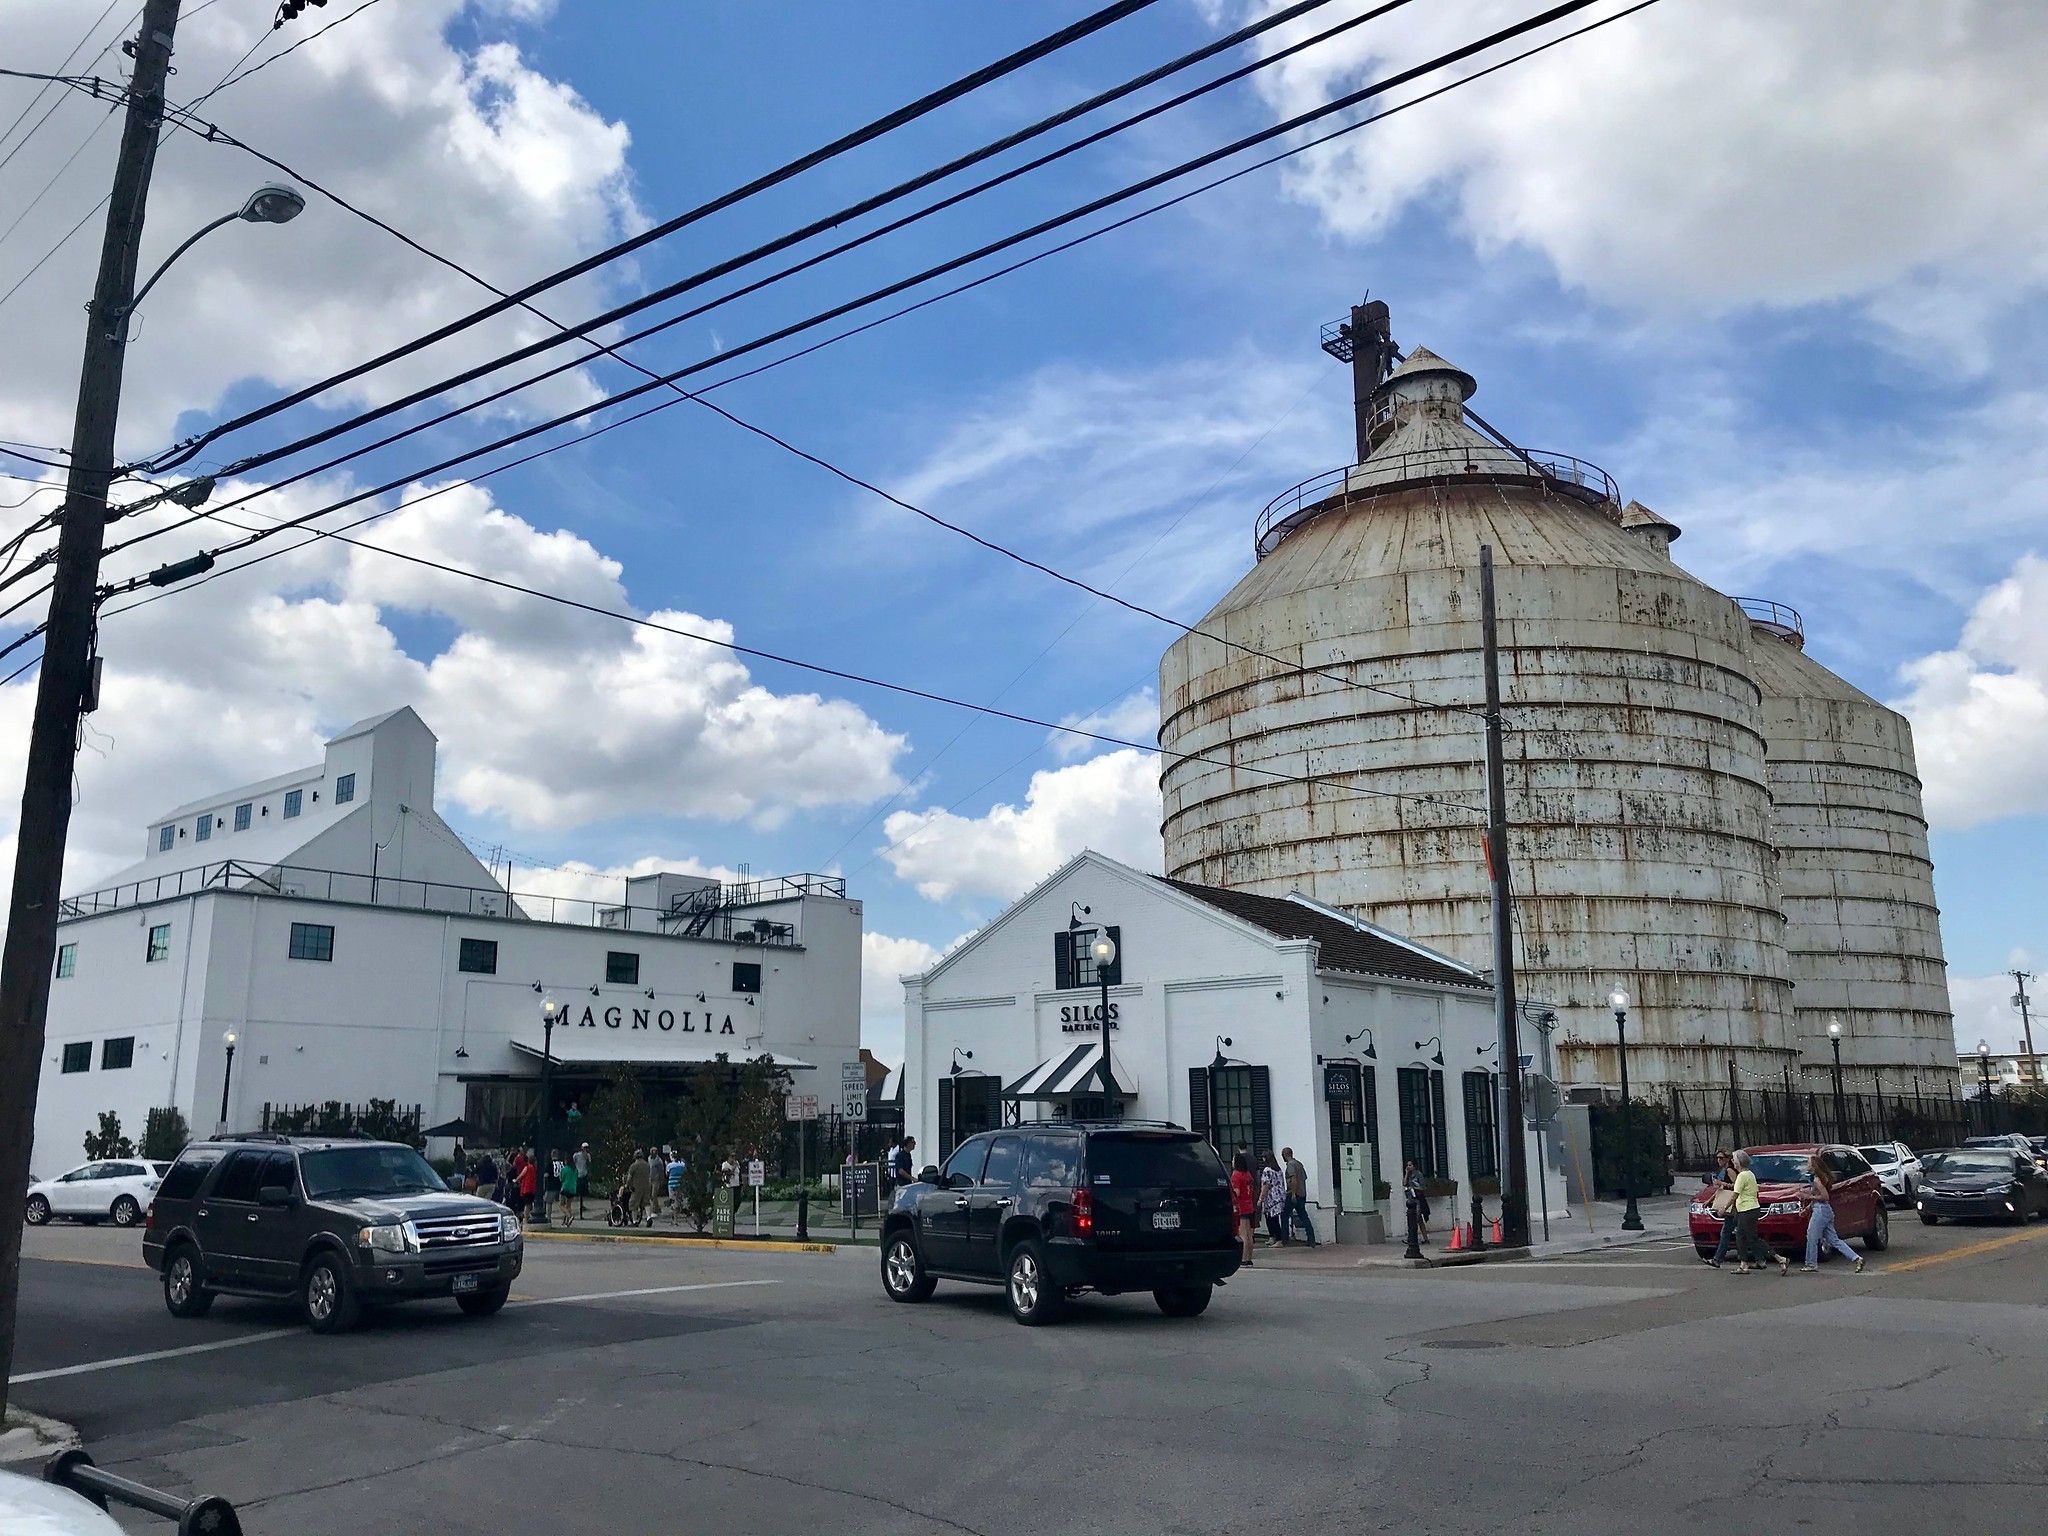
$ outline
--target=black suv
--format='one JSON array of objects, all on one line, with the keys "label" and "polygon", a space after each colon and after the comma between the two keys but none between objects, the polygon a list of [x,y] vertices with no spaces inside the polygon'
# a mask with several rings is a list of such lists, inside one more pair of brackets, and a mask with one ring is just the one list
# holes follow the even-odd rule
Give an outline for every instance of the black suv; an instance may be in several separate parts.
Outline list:
[{"label": "black suv", "polygon": [[161,1274],[166,1305],[174,1317],[204,1316],[216,1295],[297,1296],[309,1325],[318,1332],[340,1332],[355,1325],[365,1304],[453,1295],[465,1313],[484,1317],[501,1310],[523,1262],[523,1239],[517,1218],[492,1202],[447,1190],[445,1182],[410,1146],[364,1140],[250,1135],[193,1143],[182,1152],[155,1192],[144,1229],[144,1260]]},{"label": "black suv", "polygon": [[924,1302],[940,1277],[1003,1285],[1015,1319],[1030,1326],[1055,1319],[1069,1298],[1087,1289],[1108,1295],[1149,1289],[1166,1315],[1191,1318],[1206,1310],[1215,1287],[1238,1269],[1241,1255],[1233,1230],[1228,1175],[1213,1148],[1198,1134],[1165,1124],[1106,1121],[1048,1123],[981,1133],[961,1143],[942,1168],[930,1167],[898,1193],[882,1227],[881,1270],[886,1293],[896,1302]]}]

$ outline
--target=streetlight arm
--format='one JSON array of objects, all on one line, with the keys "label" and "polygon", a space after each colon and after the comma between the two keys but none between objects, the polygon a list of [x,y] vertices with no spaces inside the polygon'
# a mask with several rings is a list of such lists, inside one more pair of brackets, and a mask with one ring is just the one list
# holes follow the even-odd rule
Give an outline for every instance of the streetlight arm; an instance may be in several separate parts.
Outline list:
[{"label": "streetlight arm", "polygon": [[196,231],[177,247],[158,267],[134,294],[125,307],[118,311],[115,318],[125,321],[138,307],[152,287],[181,256],[202,238],[227,224],[240,220],[244,215],[238,210],[209,222]]}]

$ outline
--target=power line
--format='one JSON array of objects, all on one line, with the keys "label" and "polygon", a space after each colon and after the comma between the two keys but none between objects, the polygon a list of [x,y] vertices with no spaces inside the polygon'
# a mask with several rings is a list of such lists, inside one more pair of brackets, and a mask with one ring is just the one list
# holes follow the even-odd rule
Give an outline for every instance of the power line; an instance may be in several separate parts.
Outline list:
[{"label": "power line", "polygon": [[[0,144],[4,142],[35,108],[49,89],[50,83],[69,69],[72,63],[109,16],[121,4],[123,0],[109,0],[109,4],[95,20],[90,23],[79,40],[66,55],[55,74],[41,77],[44,81],[35,94],[5,130],[0,130]],[[9,160],[27,141],[48,117],[48,112],[8,153]],[[24,78],[39,78],[26,72],[9,69],[5,73]],[[99,51],[103,55],[113,44],[109,43]],[[0,166],[4,166],[6,160],[0,160]]]},{"label": "power line", "polygon": [[[238,73],[231,71],[208,95],[214,94],[230,85],[239,83],[282,59],[377,4],[379,0],[363,0],[356,8],[330,21],[315,31],[297,40],[279,52]],[[256,51],[254,47],[244,57],[243,63]],[[235,69],[242,69],[239,63]]]}]

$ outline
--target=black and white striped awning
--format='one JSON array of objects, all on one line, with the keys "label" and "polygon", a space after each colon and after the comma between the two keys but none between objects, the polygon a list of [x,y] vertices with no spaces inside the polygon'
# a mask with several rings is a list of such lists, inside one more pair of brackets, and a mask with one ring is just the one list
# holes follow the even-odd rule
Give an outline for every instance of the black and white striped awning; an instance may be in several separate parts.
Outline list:
[{"label": "black and white striped awning", "polygon": [[[1069,1052],[1043,1062],[1007,1088],[1004,1096],[1013,1100],[1055,1100],[1078,1094],[1098,1094],[1104,1092],[1101,1043],[1075,1045]],[[1139,1090],[1134,1073],[1121,1057],[1113,1054],[1110,1065],[1111,1091],[1118,1098],[1135,1098]]]}]

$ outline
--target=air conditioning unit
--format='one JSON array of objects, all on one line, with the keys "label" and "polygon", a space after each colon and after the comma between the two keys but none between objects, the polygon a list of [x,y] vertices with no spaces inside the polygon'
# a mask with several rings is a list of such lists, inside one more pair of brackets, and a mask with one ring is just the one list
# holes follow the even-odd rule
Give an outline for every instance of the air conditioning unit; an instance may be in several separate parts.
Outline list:
[{"label": "air conditioning unit", "polygon": [[625,930],[629,925],[629,909],[620,907],[598,908],[597,925],[602,928],[618,930]]}]

